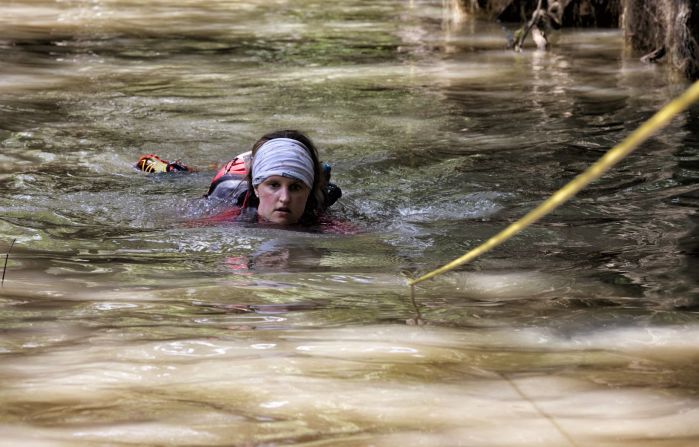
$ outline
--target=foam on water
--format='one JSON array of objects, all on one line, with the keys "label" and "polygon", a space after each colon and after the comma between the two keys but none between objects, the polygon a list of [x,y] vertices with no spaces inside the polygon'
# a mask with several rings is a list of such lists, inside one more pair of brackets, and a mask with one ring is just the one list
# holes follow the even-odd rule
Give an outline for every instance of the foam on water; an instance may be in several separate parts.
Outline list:
[{"label": "foam on water", "polygon": [[[567,339],[536,329],[477,332],[391,326],[371,326],[342,329],[256,334],[243,332],[230,339],[198,339],[120,344],[77,345],[17,359],[2,365],[4,408],[21,401],[26,408],[62,409],[63,419],[73,427],[39,428],[26,435],[24,421],[3,426],[4,443],[50,438],[58,442],[82,441],[97,442],[119,438],[141,444],[168,443],[174,445],[223,445],[267,435],[269,440],[336,437],[340,445],[389,444],[401,439],[416,438],[419,446],[477,442],[481,445],[560,445],[594,443],[622,446],[628,437],[677,445],[699,434],[693,421],[698,414],[696,397],[675,395],[669,390],[615,387],[616,368],[635,364],[626,380],[650,381],[646,369],[653,367],[657,353],[673,351],[678,365],[695,362],[699,353],[691,341],[699,335],[696,328],[655,328],[614,330]],[[117,425],[99,423],[113,413],[130,414]],[[533,367],[529,371],[512,369],[523,355]],[[545,371],[555,366],[568,368],[569,373],[554,377]],[[136,422],[147,408],[159,422]],[[29,418],[37,423],[52,414],[38,410]],[[428,383],[419,379],[426,375],[433,377]]]},{"label": "foam on water", "polygon": [[[474,263],[418,286],[412,299],[405,280],[444,264],[489,238],[576,175],[684,86],[624,52],[620,31],[561,30],[550,52],[504,50],[508,30],[495,23],[447,20],[446,2],[431,0],[402,1],[122,0],[28,1],[0,5],[0,167],[0,254],[15,240],[0,297],[0,445],[93,446],[118,443],[145,445],[463,445],[498,446],[625,445],[682,446],[696,443],[697,394],[696,233],[692,218],[698,141],[696,115],[689,113],[566,206]],[[333,219],[357,226],[354,234],[327,234],[235,224],[199,225],[223,206],[200,199],[217,167],[275,128],[301,128],[313,137],[345,195],[332,211]],[[151,152],[198,167],[201,172],[179,176],[150,176],[132,167],[140,155]]]}]

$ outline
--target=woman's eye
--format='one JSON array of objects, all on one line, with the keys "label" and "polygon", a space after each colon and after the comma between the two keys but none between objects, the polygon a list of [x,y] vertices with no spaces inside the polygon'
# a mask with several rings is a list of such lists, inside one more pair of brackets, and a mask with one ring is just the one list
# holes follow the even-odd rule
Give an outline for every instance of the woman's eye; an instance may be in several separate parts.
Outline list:
[{"label": "woman's eye", "polygon": [[300,184],[292,184],[289,189],[292,191],[300,191],[302,188]]}]

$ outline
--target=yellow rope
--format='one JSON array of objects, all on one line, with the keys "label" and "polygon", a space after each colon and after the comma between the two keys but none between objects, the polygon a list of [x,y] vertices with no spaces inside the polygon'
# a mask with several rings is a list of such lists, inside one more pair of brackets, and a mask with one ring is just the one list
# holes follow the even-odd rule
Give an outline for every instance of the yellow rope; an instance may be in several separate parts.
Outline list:
[{"label": "yellow rope", "polygon": [[668,124],[669,121],[699,99],[699,80],[692,85],[680,96],[665,106],[619,144],[610,150],[596,162],[559,190],[533,210],[482,244],[456,259],[443,266],[415,279],[409,280],[408,284],[411,286],[451,270],[472,260],[501,244],[530,225],[548,214],[571,198],[591,182],[599,178],[608,170],[629,154],[658,130]]}]

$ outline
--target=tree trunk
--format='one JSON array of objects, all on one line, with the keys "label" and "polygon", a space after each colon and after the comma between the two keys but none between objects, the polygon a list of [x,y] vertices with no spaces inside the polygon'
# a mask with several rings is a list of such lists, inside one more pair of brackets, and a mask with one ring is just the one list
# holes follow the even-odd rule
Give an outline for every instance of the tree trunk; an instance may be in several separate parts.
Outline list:
[{"label": "tree trunk", "polygon": [[651,2],[642,0],[624,0],[624,11],[622,24],[628,44],[636,51],[646,53],[664,50],[666,59],[671,65],[690,79],[699,79],[699,5],[696,1],[688,0],[659,0]]}]

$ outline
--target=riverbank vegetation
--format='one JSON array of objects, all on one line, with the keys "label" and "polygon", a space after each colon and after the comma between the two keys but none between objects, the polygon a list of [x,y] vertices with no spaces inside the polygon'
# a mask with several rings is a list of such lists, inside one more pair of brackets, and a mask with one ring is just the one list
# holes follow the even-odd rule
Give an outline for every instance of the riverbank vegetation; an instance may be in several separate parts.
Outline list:
[{"label": "riverbank vegetation", "polygon": [[562,27],[617,27],[623,30],[627,46],[645,62],[667,64],[689,79],[699,79],[699,3],[691,0],[662,0],[651,2],[640,0],[450,0],[455,18],[471,15],[504,22],[518,22],[523,24],[510,42],[510,46],[517,50],[526,44],[526,38],[531,35],[537,47],[544,49],[548,47],[547,33]]}]

